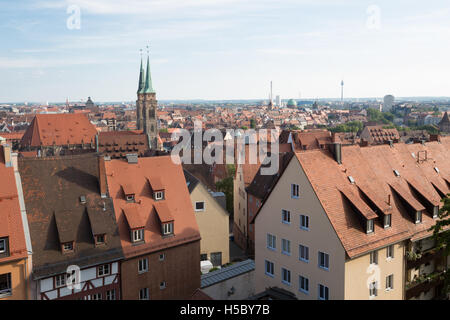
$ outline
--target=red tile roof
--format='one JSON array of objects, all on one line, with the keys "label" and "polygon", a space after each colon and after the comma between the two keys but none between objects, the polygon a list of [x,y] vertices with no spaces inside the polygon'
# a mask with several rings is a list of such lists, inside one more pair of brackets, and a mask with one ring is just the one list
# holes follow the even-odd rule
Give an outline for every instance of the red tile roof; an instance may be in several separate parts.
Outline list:
[{"label": "red tile roof", "polygon": [[[181,165],[174,164],[170,156],[161,156],[157,157],[140,157],[137,164],[130,164],[125,160],[118,159],[107,161],[105,163],[109,193],[113,198],[116,217],[118,222],[121,241],[125,257],[131,257],[194,241],[200,240],[200,235]],[[137,246],[130,243],[130,234],[127,220],[129,216],[122,213],[129,208],[136,208],[145,223],[144,236],[145,243]],[[157,177],[164,181],[165,196],[164,200],[155,201],[147,177]],[[170,215],[174,221],[174,236],[162,238],[159,219],[167,220]],[[121,187],[125,184],[132,184],[136,194],[136,203],[128,203],[121,192]]]},{"label": "red tile roof", "polygon": [[95,137],[97,133],[95,126],[93,126],[85,115],[81,114],[37,114],[23,136],[21,143],[22,146],[29,146],[33,147],[59,145],[75,145],[85,143],[95,143]]}]

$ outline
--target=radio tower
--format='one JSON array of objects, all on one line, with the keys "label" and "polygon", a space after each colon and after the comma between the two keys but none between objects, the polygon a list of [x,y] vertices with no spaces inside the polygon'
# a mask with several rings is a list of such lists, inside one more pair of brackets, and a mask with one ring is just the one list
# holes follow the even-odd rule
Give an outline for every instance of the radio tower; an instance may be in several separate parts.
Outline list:
[{"label": "radio tower", "polygon": [[341,84],[341,103],[343,104],[344,87],[344,82],[342,79]]}]

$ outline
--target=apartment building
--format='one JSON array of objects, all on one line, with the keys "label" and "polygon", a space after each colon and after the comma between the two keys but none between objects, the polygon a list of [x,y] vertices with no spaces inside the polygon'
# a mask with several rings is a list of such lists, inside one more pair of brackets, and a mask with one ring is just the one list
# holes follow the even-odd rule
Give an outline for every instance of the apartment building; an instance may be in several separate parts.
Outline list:
[{"label": "apartment building", "polygon": [[343,146],[337,141],[321,149],[297,151],[254,219],[256,233],[255,237],[256,291],[261,293],[265,288],[278,286],[293,293],[299,299],[429,299],[439,296],[440,277],[448,264],[434,245],[429,228],[435,224],[437,213],[442,204],[440,200],[450,192],[450,137],[443,137],[438,141],[409,145],[400,143],[362,147],[357,145]]},{"label": "apartment building", "polygon": [[28,299],[28,281],[30,269],[24,230],[18,192],[15,177],[10,146],[3,143],[0,147],[0,176],[2,180],[0,184],[0,300],[24,300]]},{"label": "apartment building", "polygon": [[105,161],[108,189],[114,203],[115,216],[119,225],[118,232],[125,259],[120,264],[122,298],[126,300],[175,299],[188,299],[200,285],[200,234],[181,165],[174,164],[170,156],[146,157],[138,158],[137,154],[129,154],[126,159],[117,159]]},{"label": "apartment building", "polygon": [[31,288],[31,299],[44,300],[62,299],[81,300],[117,300],[121,299],[119,261],[123,259],[123,255],[112,200],[107,193],[104,161],[94,153],[59,157],[19,158],[18,163],[27,213],[27,217],[33,250]]}]

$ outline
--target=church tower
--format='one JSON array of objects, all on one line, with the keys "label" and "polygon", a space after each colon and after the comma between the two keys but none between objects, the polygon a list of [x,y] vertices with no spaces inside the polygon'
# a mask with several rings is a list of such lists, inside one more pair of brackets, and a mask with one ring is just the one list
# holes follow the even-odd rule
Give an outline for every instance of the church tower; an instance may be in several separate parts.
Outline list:
[{"label": "church tower", "polygon": [[157,105],[156,94],[152,86],[152,82],[150,69],[149,56],[147,56],[147,66],[145,76],[145,83],[142,95],[138,95],[138,100],[142,99],[139,104],[140,106],[142,102],[142,110],[141,117],[143,121],[143,131],[147,136],[149,143],[150,149],[155,150],[159,150],[158,139],[157,117],[156,115],[157,109]]},{"label": "church tower", "polygon": [[136,111],[137,119],[136,123],[138,131],[139,130],[143,130],[143,116],[144,94],[145,81],[144,76],[144,72],[142,60],[142,53],[141,55],[141,59],[140,72],[138,88],[137,92],[137,96],[138,98],[136,102]]}]

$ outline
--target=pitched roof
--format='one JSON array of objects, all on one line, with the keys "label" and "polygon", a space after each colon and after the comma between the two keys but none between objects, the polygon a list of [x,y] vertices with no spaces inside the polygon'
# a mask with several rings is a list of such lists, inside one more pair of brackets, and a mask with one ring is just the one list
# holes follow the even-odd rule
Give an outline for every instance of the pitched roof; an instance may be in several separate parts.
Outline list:
[{"label": "pitched roof", "polygon": [[[109,192],[113,199],[116,217],[119,225],[119,231],[122,247],[126,257],[131,257],[199,240],[200,235],[181,165],[174,164],[170,156],[161,156],[157,157],[140,157],[137,164],[128,164],[126,160],[116,159],[105,162]],[[123,212],[130,207],[136,207],[145,223],[144,230],[144,237],[145,243],[138,245],[131,244],[130,234],[128,224]],[[164,181],[165,195],[163,200],[154,200],[147,177],[157,177]],[[174,236],[162,238],[159,219],[165,220],[170,219],[169,214],[174,221]],[[132,184],[136,192],[136,203],[127,202],[120,190],[122,184]]]},{"label": "pitched roof", "polygon": [[218,270],[201,275],[201,288],[209,287],[216,284],[252,271],[255,269],[255,264],[254,260],[249,259],[244,261],[238,262],[226,267],[224,267]]},{"label": "pitched roof", "polygon": [[[99,161],[96,154],[91,153],[75,156],[70,156],[46,158],[21,158],[18,162],[22,183],[33,250],[33,273],[35,278],[43,277],[64,272],[69,265],[76,264],[82,267],[117,260],[123,257],[118,234],[118,229],[111,199],[101,197],[99,187]],[[60,244],[67,241],[75,241],[74,253],[62,254]],[[96,248],[93,235],[98,232],[107,234],[106,244]],[[81,195],[86,198],[85,204],[80,201]]]},{"label": "pitched roof", "polygon": [[94,143],[97,132],[96,128],[92,125],[86,116],[82,114],[37,114],[24,134],[21,141],[21,145],[35,147],[41,146],[64,145],[70,144],[71,145],[86,143]]},{"label": "pitched roof", "polygon": [[9,237],[9,257],[0,257],[0,263],[26,257],[27,255],[27,251],[23,225],[22,221],[16,184],[13,167],[6,167],[3,158],[3,147],[0,145],[0,175],[1,179],[0,188],[0,238],[5,237]]},{"label": "pitched roof", "polygon": [[131,153],[135,153],[142,157],[149,149],[148,139],[146,135],[139,131],[111,131],[107,132],[99,132],[99,152],[100,152],[113,158],[125,158],[126,154]]}]

